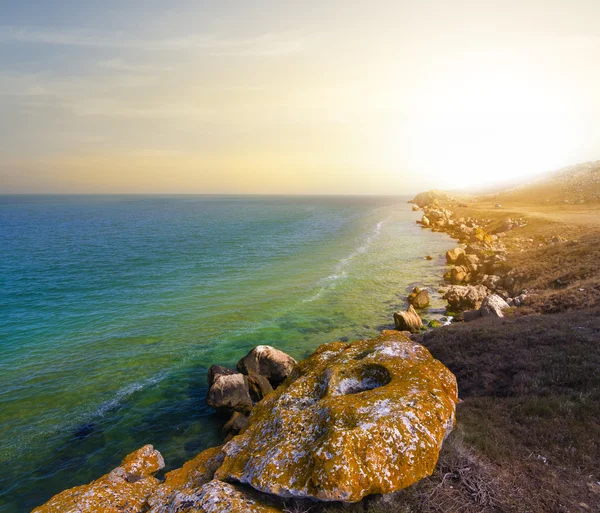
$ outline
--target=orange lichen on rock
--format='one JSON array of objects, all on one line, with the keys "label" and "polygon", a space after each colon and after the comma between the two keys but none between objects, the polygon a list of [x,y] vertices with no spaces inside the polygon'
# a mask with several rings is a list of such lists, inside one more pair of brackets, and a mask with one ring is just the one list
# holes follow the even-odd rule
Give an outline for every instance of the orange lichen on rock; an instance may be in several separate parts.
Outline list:
[{"label": "orange lichen on rock", "polygon": [[400,333],[389,333],[372,340],[361,340],[350,344],[339,342],[323,345],[309,358],[299,363],[281,387],[257,404],[251,414],[247,429],[224,446],[225,460],[214,476],[218,479],[245,483],[258,490],[283,497],[304,497],[322,500],[355,502],[372,493],[389,493],[405,487],[432,473],[444,438],[454,425],[457,388],[455,376],[422,346]]},{"label": "orange lichen on rock", "polygon": [[257,492],[249,488],[217,480],[213,480],[202,487],[192,496],[190,496],[185,509],[165,509],[160,511],[166,513],[223,513],[227,512],[254,513],[283,513],[283,507],[277,505],[264,495]]},{"label": "orange lichen on rock", "polygon": [[145,511],[148,497],[158,488],[160,482],[152,476],[165,465],[160,453],[154,449],[152,445],[146,445],[125,458],[119,467],[89,484],[69,489],[55,496],[45,504],[35,509],[32,513],[135,513]]},{"label": "orange lichen on rock", "polygon": [[167,473],[165,479],[155,491],[148,499],[148,504],[150,507],[149,513],[158,513],[164,511],[178,511],[177,506],[186,501],[186,497],[187,493],[192,493],[197,489],[212,480],[216,470],[222,463],[224,456],[219,445],[219,447],[210,448],[200,453],[191,460],[187,462],[180,468]]}]

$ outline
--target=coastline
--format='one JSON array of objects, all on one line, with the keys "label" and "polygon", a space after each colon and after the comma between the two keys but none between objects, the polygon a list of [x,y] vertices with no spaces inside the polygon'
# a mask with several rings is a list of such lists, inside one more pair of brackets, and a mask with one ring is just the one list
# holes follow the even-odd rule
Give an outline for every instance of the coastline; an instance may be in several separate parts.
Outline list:
[{"label": "coastline", "polygon": [[[513,257],[519,236],[505,233],[512,231],[513,227],[508,230],[492,234],[485,231],[480,225],[490,226],[500,223],[504,223],[507,217],[504,212],[499,212],[494,219],[487,219],[483,222],[480,217],[469,216],[466,223],[456,223],[456,213],[448,210],[458,202],[458,209],[469,212],[469,205],[449,198],[442,207],[438,199],[433,206],[425,202],[421,207],[425,216],[436,217],[436,211],[442,210],[443,222],[436,225],[432,229],[447,233],[460,243],[476,246],[471,248],[479,252],[477,256],[483,260],[482,264],[485,270],[492,270],[499,279],[489,291],[496,292],[507,299],[512,299],[511,295],[522,291],[521,287],[522,281],[517,273],[513,272],[514,267],[507,262]],[[458,280],[456,274],[447,276],[452,281],[452,285],[465,285],[470,286],[479,285],[486,280],[489,284],[489,274],[480,272],[474,272],[472,267],[466,274],[473,274],[467,280],[463,279]],[[442,337],[444,329],[437,329],[428,331],[425,335],[411,337],[428,345],[425,340],[430,332],[437,332],[436,336]],[[545,245],[564,244],[568,242],[560,235],[556,240],[550,239]],[[514,229],[524,228],[528,224],[519,222],[514,224]],[[513,308],[509,309],[510,317],[515,317],[517,311]],[[531,309],[523,308],[523,314],[531,313]],[[534,241],[541,249],[544,243]],[[467,233],[462,226],[466,226],[471,229]],[[523,304],[529,303],[528,299],[524,297]],[[465,251],[466,255],[477,253]],[[470,263],[477,267],[478,263]],[[536,303],[534,294],[534,304]],[[460,327],[460,322],[456,327]]]}]

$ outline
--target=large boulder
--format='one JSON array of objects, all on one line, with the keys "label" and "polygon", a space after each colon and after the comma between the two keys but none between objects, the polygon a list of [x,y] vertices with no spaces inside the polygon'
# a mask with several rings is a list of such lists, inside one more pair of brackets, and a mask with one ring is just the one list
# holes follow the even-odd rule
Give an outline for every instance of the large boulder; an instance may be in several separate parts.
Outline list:
[{"label": "large boulder", "polygon": [[425,289],[420,289],[419,287],[415,287],[412,292],[407,298],[410,305],[411,305],[415,308],[421,309],[425,308],[429,305],[430,301],[429,292]]},{"label": "large boulder", "polygon": [[410,305],[407,311],[401,311],[395,312],[393,316],[395,324],[397,330],[402,331],[418,332],[423,325],[422,321],[418,314],[412,305]]},{"label": "large boulder", "polygon": [[456,266],[452,267],[450,274],[450,279],[451,283],[455,284],[459,284],[464,283],[469,281],[470,277],[470,272],[468,267],[460,265],[461,266]]},{"label": "large boulder", "polygon": [[290,378],[279,388],[255,406],[245,431],[224,446],[225,459],[214,478],[230,482],[245,483],[260,491],[284,497],[312,498],[327,501],[355,502],[370,494],[389,493],[408,486],[433,472],[442,443],[454,424],[457,389],[455,376],[419,344],[400,333],[394,333],[371,340],[361,340],[350,344],[337,342],[321,346],[314,354],[296,366]]},{"label": "large boulder", "polygon": [[464,249],[458,247],[453,249],[446,252],[446,262],[450,264],[456,264],[461,256],[465,254],[465,253]]},{"label": "large boulder", "polygon": [[459,311],[479,309],[484,298],[488,295],[488,291],[486,287],[482,285],[471,286],[453,285],[448,290],[443,297],[448,303],[449,310],[456,312]]},{"label": "large boulder", "polygon": [[280,385],[290,374],[296,364],[296,360],[285,353],[270,346],[264,345],[260,345],[251,350],[247,355],[238,362],[237,368],[241,373],[251,375],[258,375],[266,377],[274,388]]},{"label": "large boulder", "polygon": [[50,499],[46,504],[34,509],[32,513],[69,513],[92,512],[115,513],[141,513],[146,511],[148,498],[158,487],[160,483],[153,475],[164,467],[164,461],[160,453],[154,449],[152,445],[146,445],[125,458],[119,466],[107,474],[89,484],[76,487],[66,490]]},{"label": "large boulder", "polygon": [[497,295],[493,294],[484,298],[480,308],[480,312],[483,317],[504,317],[503,310],[510,308],[509,304],[501,297]]}]

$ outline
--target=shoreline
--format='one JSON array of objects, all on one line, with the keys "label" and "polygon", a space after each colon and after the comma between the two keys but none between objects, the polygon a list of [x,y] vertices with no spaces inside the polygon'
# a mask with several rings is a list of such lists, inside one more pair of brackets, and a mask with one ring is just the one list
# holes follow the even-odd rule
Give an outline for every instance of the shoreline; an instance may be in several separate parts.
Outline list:
[{"label": "shoreline", "polygon": [[[449,210],[457,201],[450,198],[450,201],[445,200],[443,207],[438,200],[432,204],[426,203],[418,206],[423,212],[423,216],[427,218],[432,217],[437,224],[433,226],[426,226],[421,218],[421,224],[436,231],[443,231],[462,244],[471,245],[471,252],[465,251],[463,255],[476,255],[482,262],[471,261],[467,266],[465,276],[472,275],[466,279],[460,279],[452,270],[461,266],[454,262],[450,262],[453,266],[448,277],[453,282],[450,286],[464,286],[471,287],[480,285],[484,282],[490,283],[489,275],[482,270],[492,270],[498,279],[493,279],[494,287],[486,287],[486,296],[491,292],[496,292],[507,299],[515,299],[510,297],[519,287],[519,280],[511,275],[514,267],[507,262],[513,256],[514,252],[508,250],[503,241],[508,241],[508,245],[513,251],[515,236],[510,237],[505,233],[515,229],[527,226],[526,222],[519,220],[506,230],[491,234],[485,231],[481,226],[506,221],[506,216],[499,215],[493,222],[488,219],[484,220],[471,216],[463,222],[456,222],[461,219],[456,217],[455,212]],[[549,244],[563,244],[568,241],[561,237],[557,240]],[[205,451],[185,465],[181,470],[193,462],[206,452]],[[468,209],[468,205],[460,202],[459,209]],[[477,300],[473,304],[480,306],[481,301]],[[444,330],[430,330],[428,332],[440,332]],[[523,304],[527,303],[527,298],[523,298]],[[219,448],[208,449],[209,452]],[[273,509],[263,511],[280,511]],[[453,250],[449,249],[447,254]]]}]

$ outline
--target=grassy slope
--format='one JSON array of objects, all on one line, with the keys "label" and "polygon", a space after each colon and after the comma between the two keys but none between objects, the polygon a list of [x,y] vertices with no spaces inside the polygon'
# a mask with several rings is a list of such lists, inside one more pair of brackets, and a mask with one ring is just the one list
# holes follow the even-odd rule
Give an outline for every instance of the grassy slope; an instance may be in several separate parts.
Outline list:
[{"label": "grassy slope", "polygon": [[[507,217],[526,219],[528,225],[501,235],[509,251],[509,262],[517,282],[515,287],[530,291],[528,306],[511,310],[506,319],[482,319],[473,323],[456,325],[429,332],[420,337],[420,341],[457,375],[462,402],[457,411],[457,427],[444,446],[434,475],[407,489],[389,497],[374,498],[360,506],[331,506],[328,511],[414,512],[555,512],[600,511],[600,203],[572,204],[574,188],[564,188],[563,196],[553,177],[551,182],[502,196],[502,208],[495,208],[496,198],[484,198],[461,205],[445,202],[458,216],[484,218],[486,229],[492,233]],[[558,234],[568,242],[552,242]],[[597,187],[593,182],[588,189],[595,195]],[[575,181],[581,191],[580,172]]]}]

